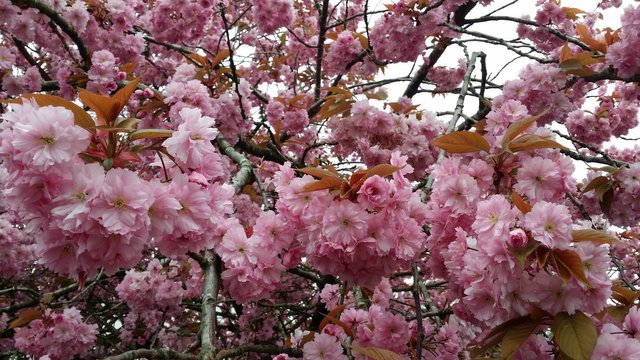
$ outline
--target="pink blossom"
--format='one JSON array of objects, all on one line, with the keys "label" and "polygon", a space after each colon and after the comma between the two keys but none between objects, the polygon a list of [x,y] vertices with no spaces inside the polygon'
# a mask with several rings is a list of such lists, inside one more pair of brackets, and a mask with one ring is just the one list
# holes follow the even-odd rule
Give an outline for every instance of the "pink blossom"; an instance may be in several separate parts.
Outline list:
[{"label": "pink blossom", "polygon": [[508,242],[511,247],[517,248],[524,247],[528,242],[528,237],[524,231],[525,230],[519,229],[521,228],[517,228],[510,231],[509,236]]},{"label": "pink blossom", "polygon": [[109,231],[115,233],[124,235],[128,233],[136,231],[142,227],[146,227],[149,223],[148,211],[153,201],[152,195],[146,185],[136,174],[131,171],[123,169],[113,169],[107,172],[100,194],[94,200],[92,204],[93,210],[91,217],[97,220]]},{"label": "pink blossom", "polygon": [[367,231],[367,222],[366,220],[367,214],[360,205],[347,201],[340,201],[333,204],[326,212],[323,218],[323,232],[325,236],[338,246],[346,247],[353,246],[356,242],[364,237]]},{"label": "pink blossom", "polygon": [[330,335],[321,333],[315,335],[313,341],[307,342],[303,347],[303,360],[343,360],[347,358],[343,353],[342,347],[339,341],[334,337]]},{"label": "pink blossom", "polygon": [[373,209],[386,206],[390,198],[391,188],[391,184],[383,178],[377,175],[368,178],[362,185],[358,193],[360,202],[366,203]]},{"label": "pink blossom", "polygon": [[17,161],[43,169],[58,163],[69,161],[79,153],[85,150],[89,143],[89,133],[85,130],[75,126],[73,113],[65,108],[49,106],[39,107],[34,104],[26,104],[20,105],[14,105],[14,111],[3,115],[8,122],[8,126],[12,127],[13,133],[12,145],[16,152],[14,156]]},{"label": "pink blossom", "polygon": [[540,201],[535,204],[530,212],[525,215],[524,220],[524,224],[531,232],[534,239],[551,248],[567,248],[572,238],[572,219],[569,210],[566,206]]},{"label": "pink blossom", "polygon": [[201,116],[201,112],[199,109],[185,108],[180,111],[180,116],[183,121],[169,139],[165,140],[163,144],[169,152],[192,168],[199,167],[201,162],[207,154],[214,151],[211,141],[217,136],[218,132],[213,126],[215,122],[215,119],[205,116]]},{"label": "pink blossom", "polygon": [[532,201],[544,200],[547,201],[552,200],[557,193],[563,189],[558,165],[551,160],[538,157],[534,157],[523,161],[522,166],[518,171],[517,178],[517,182],[514,188],[518,193],[525,195]]}]

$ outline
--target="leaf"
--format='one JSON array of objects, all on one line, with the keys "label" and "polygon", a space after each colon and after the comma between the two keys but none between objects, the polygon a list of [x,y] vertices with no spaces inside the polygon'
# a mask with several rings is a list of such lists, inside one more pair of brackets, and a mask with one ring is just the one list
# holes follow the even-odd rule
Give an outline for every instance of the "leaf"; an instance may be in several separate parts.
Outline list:
[{"label": "leaf", "polygon": [[513,141],[509,144],[508,149],[512,152],[516,152],[526,150],[530,150],[547,148],[566,149],[565,147],[558,143],[554,141],[547,138],[532,134],[528,134],[519,137]]},{"label": "leaf", "polygon": [[317,180],[306,185],[302,188],[302,192],[309,192],[330,189],[340,188],[343,183],[342,179],[332,178],[322,178],[324,179]]},{"label": "leaf", "polygon": [[586,12],[578,8],[566,7],[561,8],[564,10],[565,14],[566,17],[571,20],[577,20],[578,16],[576,15],[585,13]]},{"label": "leaf", "polygon": [[572,242],[578,242],[589,241],[599,245],[606,244],[614,244],[619,242],[616,238],[610,235],[603,231],[592,229],[583,229],[579,230],[574,230],[572,233]]},{"label": "leaf", "polygon": [[572,55],[571,52],[571,51],[568,45],[568,41],[567,43],[566,41],[563,47],[559,56],[559,63],[562,63],[568,59],[570,59]]},{"label": "leaf", "polygon": [[224,49],[220,51],[219,51],[211,61],[211,67],[215,67],[228,57],[230,56],[230,52],[229,49]]},{"label": "leaf", "polygon": [[608,190],[604,191],[600,197],[600,207],[604,214],[610,214],[611,208],[613,202],[614,194],[614,190],[611,186]]},{"label": "leaf", "polygon": [[172,137],[173,131],[164,129],[139,129],[129,134],[129,140],[132,141],[145,138],[167,138]]},{"label": "leaf", "polygon": [[377,175],[384,178],[385,177],[391,175],[402,168],[389,164],[378,164],[368,170],[359,182],[364,182],[369,178],[373,176]]},{"label": "leaf", "polygon": [[590,359],[597,342],[597,332],[592,320],[580,311],[575,312],[572,316],[564,312],[556,315],[552,325],[552,332],[556,343],[561,351],[569,357],[576,360],[586,360]]},{"label": "leaf", "polygon": [[614,284],[611,289],[612,291],[612,298],[622,304],[626,305],[630,305],[634,303],[636,299],[640,296],[640,292],[632,290],[625,286],[620,284]]},{"label": "leaf", "polygon": [[23,310],[18,314],[17,318],[10,322],[7,328],[12,329],[28,325],[30,322],[40,317],[43,311],[33,308],[28,308]]},{"label": "leaf", "polygon": [[113,110],[116,114],[116,118],[118,114],[119,114],[126,104],[135,90],[139,82],[139,78],[135,78],[129,82],[126,86],[116,92],[111,98],[116,102],[117,106]]},{"label": "leaf", "polygon": [[531,320],[519,323],[509,328],[506,332],[502,340],[500,358],[510,360],[516,353],[522,344],[524,343],[540,324],[540,321]]},{"label": "leaf", "polygon": [[607,46],[606,44],[594,39],[591,35],[588,29],[585,25],[580,24],[576,24],[575,27],[577,33],[582,41],[588,45],[591,49],[605,53],[607,52]]},{"label": "leaf", "polygon": [[320,331],[321,332],[324,327],[329,324],[333,322],[331,319],[339,319],[340,316],[343,311],[346,307],[348,303],[344,303],[340,305],[339,305],[333,309],[323,318],[318,327],[318,331]]},{"label": "leaf", "polygon": [[513,191],[511,194],[511,199],[513,203],[522,213],[523,214],[525,214],[529,213],[532,209],[532,205],[525,201],[517,192]]},{"label": "leaf", "polygon": [[404,358],[398,354],[392,351],[386,349],[374,347],[366,347],[355,345],[350,345],[350,348],[356,351],[365,356],[375,360],[404,360]]},{"label": "leaf", "polygon": [[312,176],[321,179],[329,177],[336,177],[341,179],[338,175],[333,172],[327,170],[316,168],[310,167],[306,167],[301,169],[297,169],[295,170]]},{"label": "leaf", "polygon": [[336,103],[324,106],[323,107],[318,114],[319,120],[323,120],[335,115],[343,113],[351,109],[353,103],[349,101],[343,101],[341,102],[336,102]]},{"label": "leaf", "polygon": [[472,346],[471,353],[471,358],[474,359],[494,348],[496,346],[501,343],[509,329],[517,327],[524,323],[529,323],[533,321],[540,323],[541,319],[533,320],[529,315],[510,319],[493,328],[487,335],[483,337],[481,341]]},{"label": "leaf", "polygon": [[584,264],[581,257],[574,251],[567,249],[553,249],[552,252],[553,264],[561,276],[566,276],[566,270],[572,276],[589,287],[594,287],[588,280],[584,271]]},{"label": "leaf", "polygon": [[96,113],[96,115],[100,121],[99,124],[109,124],[116,118],[118,114],[113,115],[114,110],[117,106],[116,102],[109,97],[104,96],[93,93],[83,89],[79,89],[79,97],[82,102]]},{"label": "leaf", "polygon": [[524,268],[524,266],[529,255],[533,253],[541,244],[540,242],[534,240],[530,240],[526,246],[518,248],[508,245],[507,247],[511,254],[519,260],[520,266]]},{"label": "leaf", "polygon": [[609,178],[604,176],[598,176],[590,181],[585,187],[582,191],[582,193],[585,193],[605,185],[609,184]]},{"label": "leaf", "polygon": [[547,109],[537,115],[514,122],[510,124],[504,134],[502,142],[502,149],[507,150],[510,142],[515,138],[522,133],[527,129],[535,122],[549,111],[548,107]]},{"label": "leaf", "polygon": [[490,145],[486,139],[481,135],[475,132],[465,131],[461,131],[443,135],[433,140],[432,144],[450,153],[466,153],[484,151],[488,153],[490,149]]},{"label": "leaf", "polygon": [[[71,111],[74,115],[74,124],[90,132],[95,134],[94,125],[95,127],[95,122],[87,112],[79,106],[70,101],[58,96],[43,94],[26,94],[21,96],[21,98],[32,99],[40,106],[58,106],[63,107]],[[0,101],[4,103],[20,103],[22,102],[20,98],[16,99]]]},{"label": "leaf", "polygon": [[131,117],[123,119],[115,124],[115,127],[118,128],[130,129],[134,129],[136,126],[140,121],[140,119]]},{"label": "leaf", "polygon": [[559,64],[559,68],[564,72],[582,77],[586,77],[594,75],[596,73],[592,69],[585,65],[578,59],[568,59],[563,62]]},{"label": "leaf", "polygon": [[333,323],[339,326],[344,330],[347,335],[353,338],[354,336],[353,330],[345,323],[338,319],[339,316],[346,306],[346,304],[343,304],[335,308],[324,317],[319,326],[319,331],[321,331],[324,327],[330,323]]}]

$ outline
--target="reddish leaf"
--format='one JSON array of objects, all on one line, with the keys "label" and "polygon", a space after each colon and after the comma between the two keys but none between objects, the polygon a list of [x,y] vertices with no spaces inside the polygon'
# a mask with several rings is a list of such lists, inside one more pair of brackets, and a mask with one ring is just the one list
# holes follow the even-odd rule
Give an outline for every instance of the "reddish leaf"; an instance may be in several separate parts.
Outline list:
[{"label": "reddish leaf", "polygon": [[339,319],[340,316],[344,309],[345,309],[347,305],[348,304],[344,303],[340,305],[339,305],[333,309],[323,318],[318,327],[318,331],[323,331],[321,330],[327,325],[333,322],[331,319]]},{"label": "reddish leaf", "polygon": [[564,72],[582,77],[586,77],[594,75],[596,73],[592,69],[585,65],[578,59],[569,59],[562,62],[559,66],[560,70]]},{"label": "reddish leaf", "polygon": [[486,139],[481,135],[475,132],[467,131],[460,131],[443,135],[433,140],[432,144],[450,153],[466,153],[484,151],[488,153],[490,149],[490,145]]},{"label": "reddish leaf", "polygon": [[592,229],[583,229],[579,230],[574,230],[572,233],[572,242],[578,242],[589,241],[599,245],[604,244],[614,244],[619,242],[616,238],[608,234],[603,231]]},{"label": "reddish leaf", "polygon": [[327,177],[307,184],[302,188],[302,192],[311,192],[320,190],[331,189],[339,189],[343,183],[342,179],[340,179],[333,177]]},{"label": "reddish leaf", "polygon": [[524,214],[526,214],[532,210],[532,205],[525,201],[517,192],[513,191],[511,194],[511,198],[514,205]]},{"label": "reddish leaf", "polygon": [[124,87],[116,92],[111,98],[116,102],[117,106],[113,110],[115,113],[115,117],[112,119],[114,120],[122,110],[135,90],[139,82],[139,78],[136,78],[131,81]]},{"label": "reddish leaf", "polygon": [[211,61],[211,65],[212,67],[216,67],[218,65],[230,55],[230,51],[228,49],[224,49],[220,51],[219,51]]},{"label": "reddish leaf", "polygon": [[510,142],[515,138],[522,133],[527,129],[541,117],[545,115],[550,109],[546,109],[538,115],[527,118],[511,123],[508,127],[503,136],[502,145],[502,149],[506,151]]},{"label": "reddish leaf", "polygon": [[575,278],[579,281],[592,288],[592,285],[587,278],[584,269],[584,264],[582,260],[578,254],[574,251],[569,249],[553,249],[553,257],[555,266],[558,271],[564,273],[560,275],[562,276],[564,275],[565,269]]},{"label": "reddish leaf", "polygon": [[301,169],[295,169],[298,171],[312,176],[320,179],[327,178],[337,178],[341,180],[342,180],[339,175],[332,171],[316,168],[310,167],[306,167]]},{"label": "reddish leaf", "polygon": [[117,114],[113,115],[115,107],[117,109],[117,105],[115,101],[109,97],[104,96],[93,93],[83,89],[79,89],[79,97],[81,101],[95,112],[100,124],[111,124],[113,120],[117,117]]},{"label": "reddish leaf", "polygon": [[351,348],[356,351],[365,356],[374,360],[404,360],[405,358],[394,352],[386,349],[373,347],[367,347],[354,345],[350,345]]},{"label": "reddish leaf", "polygon": [[604,176],[598,176],[590,181],[585,187],[582,191],[582,193],[585,193],[598,188],[609,184],[609,178]]},{"label": "reddish leaf", "polygon": [[30,322],[40,317],[42,313],[42,311],[38,309],[34,308],[28,308],[23,310],[18,314],[17,318],[10,322],[7,328],[12,329],[28,325]]},{"label": "reddish leaf", "polygon": [[565,147],[558,143],[554,141],[547,138],[532,134],[527,134],[517,138],[508,145],[508,151],[515,152],[529,150],[548,148],[565,149]]},{"label": "reddish leaf", "polygon": [[612,287],[612,297],[619,302],[624,305],[629,305],[633,304],[638,297],[640,297],[640,292],[632,290],[625,286],[621,284],[614,284]]},{"label": "reddish leaf", "polygon": [[354,336],[353,330],[345,323],[338,319],[339,316],[346,306],[346,304],[342,304],[334,309],[325,316],[321,322],[319,326],[319,331],[321,331],[327,324],[332,323],[337,325],[341,327],[345,332],[349,336],[353,338]]}]

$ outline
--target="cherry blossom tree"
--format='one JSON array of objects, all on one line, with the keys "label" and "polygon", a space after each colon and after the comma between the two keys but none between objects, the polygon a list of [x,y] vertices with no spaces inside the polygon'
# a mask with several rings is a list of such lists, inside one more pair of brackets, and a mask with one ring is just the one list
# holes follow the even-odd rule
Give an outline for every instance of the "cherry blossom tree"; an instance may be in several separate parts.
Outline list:
[{"label": "cherry blossom tree", "polygon": [[[569,8],[558,1],[398,0],[385,5],[366,0],[74,0],[0,0],[0,74],[2,107],[0,141],[0,357],[11,359],[204,359],[259,358],[319,360],[482,359],[640,359],[640,149],[629,133],[637,127],[640,102],[640,4],[603,0],[590,9]],[[536,6],[533,14],[514,16],[521,2]],[[517,29],[517,38],[505,36],[504,25]],[[617,30],[602,25],[603,19],[619,24]],[[407,76],[394,76],[402,63]]]}]

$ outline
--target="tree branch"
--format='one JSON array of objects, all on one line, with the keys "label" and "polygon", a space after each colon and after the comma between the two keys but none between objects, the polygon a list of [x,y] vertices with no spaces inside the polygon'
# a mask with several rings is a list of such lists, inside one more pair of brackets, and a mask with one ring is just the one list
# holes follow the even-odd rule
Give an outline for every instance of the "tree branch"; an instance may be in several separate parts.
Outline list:
[{"label": "tree branch", "polygon": [[15,5],[23,4],[28,7],[36,9],[41,13],[46,16],[62,30],[76,45],[83,63],[82,68],[87,71],[91,65],[91,59],[88,51],[83,41],[73,27],[68,24],[55,10],[36,0],[11,0]]},{"label": "tree branch", "polygon": [[221,360],[227,358],[235,357],[249,353],[259,353],[276,355],[279,354],[284,353],[292,357],[302,357],[302,350],[295,348],[288,348],[280,347],[276,345],[270,345],[250,344],[248,345],[240,346],[236,348],[230,349],[222,350],[216,355],[215,360]]},{"label": "tree branch", "polygon": [[215,310],[219,288],[218,275],[216,269],[220,259],[210,250],[205,251],[205,268],[202,269],[204,273],[204,284],[202,300],[202,307],[200,333],[201,343],[200,354],[199,358],[202,360],[211,360],[215,358],[215,352],[214,341],[216,333],[216,319]]},{"label": "tree branch", "polygon": [[441,39],[429,55],[428,60],[424,62],[415,74],[405,90],[403,94],[404,97],[411,98],[418,92],[420,86],[427,76],[429,71],[433,68],[436,63],[451,42],[451,38],[446,37]]},{"label": "tree branch", "polygon": [[329,0],[323,0],[322,8],[319,19],[319,31],[317,47],[316,60],[315,78],[314,101],[317,102],[320,98],[321,91],[322,73],[322,67],[324,48],[324,43],[326,39],[327,23]]},{"label": "tree branch", "polygon": [[194,355],[181,353],[168,349],[137,349],[128,351],[119,355],[111,356],[104,359],[105,360],[133,360],[137,359],[146,358],[152,360],[196,360],[199,358]]}]

